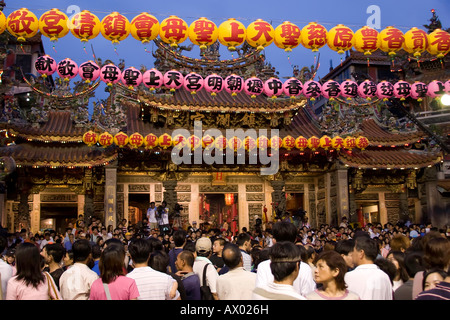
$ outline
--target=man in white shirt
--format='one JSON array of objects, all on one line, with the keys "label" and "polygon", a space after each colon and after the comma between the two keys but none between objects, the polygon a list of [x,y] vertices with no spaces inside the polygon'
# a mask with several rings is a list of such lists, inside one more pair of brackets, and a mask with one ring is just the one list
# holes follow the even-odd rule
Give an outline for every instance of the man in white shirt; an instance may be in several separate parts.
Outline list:
[{"label": "man in white shirt", "polygon": [[61,275],[59,285],[60,283],[60,292],[63,300],[89,300],[91,285],[98,277],[97,273],[91,270],[87,265],[92,258],[92,249],[89,241],[85,239],[79,239],[73,243],[72,249],[74,265],[68,269]]},{"label": "man in white shirt", "polygon": [[246,271],[243,267],[243,259],[241,251],[238,246],[232,243],[228,243],[224,247],[222,254],[223,260],[230,270],[226,274],[220,275],[217,281],[217,292],[219,300],[251,300],[256,282],[256,274],[250,271]]},{"label": "man in white shirt", "polygon": [[353,262],[356,267],[355,269],[345,274],[345,281],[348,286],[348,290],[354,292],[360,296],[361,300],[393,300],[392,294],[393,292],[391,283],[387,274],[380,269],[374,263],[379,251],[377,242],[368,235],[361,235],[355,238],[355,244],[352,255]]},{"label": "man in white shirt", "polygon": [[277,240],[270,252],[271,272],[274,277],[274,281],[255,288],[253,292],[253,300],[307,300],[294,287],[293,285],[299,274],[301,255],[300,251],[296,245],[289,241],[278,242]]},{"label": "man in white shirt", "polygon": [[195,256],[196,256],[193,267],[193,271],[198,275],[200,281],[200,285],[203,286],[203,271],[206,265],[208,265],[206,271],[206,283],[209,287],[212,294],[215,300],[219,299],[218,298],[217,293],[217,280],[219,276],[214,266],[209,259],[212,251],[212,244],[210,239],[206,237],[200,237],[196,242],[195,250],[196,248]]},{"label": "man in white shirt", "polygon": [[[300,261],[300,269],[298,275],[294,281],[293,286],[298,293],[304,296],[312,291],[316,288],[316,284],[313,279],[311,267],[306,262]],[[274,223],[272,231],[273,231],[273,241],[274,245],[278,242],[288,241],[294,244],[297,236],[297,229],[291,222],[281,222]],[[271,271],[271,260],[267,260],[259,263],[257,270],[257,274],[256,287],[261,287],[273,283],[274,277]]]},{"label": "man in white shirt", "polygon": [[[9,280],[13,275],[13,270],[12,266],[7,263],[0,257],[0,269],[1,283],[1,287],[3,295],[2,299],[5,300],[6,298],[7,285]],[[7,240],[4,236],[0,236],[0,255],[5,249],[7,245]]]},{"label": "man in white shirt", "polygon": [[157,209],[155,205],[155,202],[151,201],[153,202],[150,202],[150,206],[147,211],[147,217],[149,222],[150,230],[157,229],[158,226],[156,216],[156,211]]},{"label": "man in white shirt", "polygon": [[249,271],[251,271],[252,265],[252,261],[251,257],[249,253],[251,250],[251,236],[247,233],[240,233],[237,237],[236,242],[242,254],[243,262],[243,266],[244,270]]},{"label": "man in white shirt", "polygon": [[169,275],[152,269],[148,264],[151,252],[151,246],[149,241],[142,239],[136,239],[131,242],[128,248],[130,254],[133,262],[134,269],[129,273],[126,276],[135,280],[140,296],[137,300],[180,300],[180,293],[176,289],[178,285],[175,279],[174,279]]}]

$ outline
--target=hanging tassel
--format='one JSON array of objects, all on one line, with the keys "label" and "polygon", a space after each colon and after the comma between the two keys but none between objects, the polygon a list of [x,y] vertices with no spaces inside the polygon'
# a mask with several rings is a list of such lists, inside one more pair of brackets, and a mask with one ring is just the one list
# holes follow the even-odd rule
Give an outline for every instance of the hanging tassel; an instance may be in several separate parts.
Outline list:
[{"label": "hanging tassel", "polygon": [[52,47],[55,52],[56,54],[57,52],[55,48],[55,45],[52,46]]},{"label": "hanging tassel", "polygon": [[23,47],[23,44],[21,44],[20,47],[24,54],[25,53],[26,53]]},{"label": "hanging tassel", "polygon": [[370,60],[371,59],[367,58],[367,65],[369,68],[370,64]]},{"label": "hanging tassel", "polygon": [[83,48],[85,53],[88,54],[86,49],[85,46]]}]

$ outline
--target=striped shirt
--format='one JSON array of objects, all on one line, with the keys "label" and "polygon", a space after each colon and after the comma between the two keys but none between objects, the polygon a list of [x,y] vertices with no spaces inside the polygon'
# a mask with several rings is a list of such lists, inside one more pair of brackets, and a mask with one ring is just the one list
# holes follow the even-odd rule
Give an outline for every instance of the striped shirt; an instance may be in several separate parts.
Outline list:
[{"label": "striped shirt", "polygon": [[443,281],[436,285],[436,287],[427,291],[424,291],[419,294],[415,300],[450,300],[450,283],[445,281]]},{"label": "striped shirt", "polygon": [[[140,296],[137,300],[170,300],[169,294],[176,280],[169,275],[155,270],[150,267],[140,267],[135,269],[126,275],[128,277],[134,279],[137,285]],[[180,295],[177,289],[175,298],[172,300],[176,300]]]}]

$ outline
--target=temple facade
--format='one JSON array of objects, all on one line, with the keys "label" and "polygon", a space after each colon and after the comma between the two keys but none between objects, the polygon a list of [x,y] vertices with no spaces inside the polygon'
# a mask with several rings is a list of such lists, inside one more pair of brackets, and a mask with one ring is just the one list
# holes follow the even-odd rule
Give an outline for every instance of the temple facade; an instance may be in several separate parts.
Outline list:
[{"label": "temple facade", "polygon": [[[100,217],[108,225],[116,226],[124,219],[134,224],[144,216],[151,200],[158,204],[165,200],[173,213],[178,202],[182,207],[180,223],[184,226],[195,221],[216,226],[226,226],[237,233],[243,226],[251,230],[259,219],[264,222],[274,221],[278,214],[295,213],[304,210],[312,227],[327,223],[337,225],[345,215],[352,222],[430,222],[437,226],[448,225],[448,206],[439,199],[438,178],[446,154],[439,145],[432,142],[427,133],[409,119],[398,126],[398,116],[381,101],[337,101],[333,104],[323,103],[321,112],[316,112],[316,105],[307,99],[273,98],[262,95],[253,98],[241,92],[235,96],[223,91],[214,96],[202,89],[194,95],[182,88],[173,93],[163,89],[153,93],[142,86],[134,90],[119,84],[111,87],[108,99],[95,105],[91,116],[88,112],[88,103],[99,84],[73,83],[72,88],[54,78],[54,88],[38,79],[27,82],[36,98],[33,105],[22,104],[13,91],[6,92],[2,104],[3,111],[0,126],[2,141],[0,152],[3,168],[3,187],[1,223],[10,230],[29,228],[34,232],[48,228],[63,231],[68,222],[74,222],[79,215]],[[83,141],[83,134],[88,131],[132,134],[136,133],[174,136],[177,129],[183,129],[193,135],[197,133],[196,123],[201,123],[201,134],[213,128],[226,136],[228,130],[253,131],[259,136],[299,137],[349,135],[366,137],[370,144],[365,150],[291,149],[267,150],[265,157],[255,151],[241,153],[235,152],[230,157],[207,154],[201,149],[203,160],[199,162],[194,150],[189,154],[183,153],[183,163],[175,163],[173,157],[178,151],[175,147],[137,148],[110,146],[105,148],[99,145],[87,146]],[[204,76],[214,73],[224,76],[236,74],[246,77],[254,75],[262,79],[276,76],[275,70],[260,53],[244,46],[235,60],[220,60],[217,47],[204,52],[200,59],[189,58],[156,40],[155,65],[160,71],[176,69],[186,74],[194,71]],[[312,79],[317,69],[296,70],[295,76],[302,81]],[[277,162],[277,169],[267,174],[262,170]],[[215,158],[214,164],[203,161],[206,156]]]}]

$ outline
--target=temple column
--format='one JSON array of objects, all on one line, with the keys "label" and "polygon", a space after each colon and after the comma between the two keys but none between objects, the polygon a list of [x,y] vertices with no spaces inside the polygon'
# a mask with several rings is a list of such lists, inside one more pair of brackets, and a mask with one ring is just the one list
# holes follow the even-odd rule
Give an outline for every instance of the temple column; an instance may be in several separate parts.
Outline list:
[{"label": "temple column", "polygon": [[116,194],[117,188],[117,166],[109,166],[105,168],[105,204],[104,206],[105,210],[105,214],[104,225],[113,225],[113,228],[116,228],[117,224],[116,217],[116,202],[117,198]]},{"label": "temple column", "polygon": [[[285,186],[285,182],[280,180],[271,180],[270,183],[274,191],[272,193],[272,202],[274,203],[275,207],[279,209],[280,214],[284,213],[286,209],[286,202],[285,193],[283,190]],[[276,215],[276,211],[274,214]]]},{"label": "temple column", "polygon": [[0,224],[4,229],[6,226],[7,222],[6,203],[7,196],[6,192],[6,188],[5,181],[0,181]]},{"label": "temple column", "polygon": [[194,221],[199,221],[200,205],[200,201],[199,184],[197,183],[193,183],[195,184],[191,184],[191,200],[189,204],[189,214],[188,219],[190,224]]},{"label": "temple column", "polygon": [[175,205],[177,202],[177,191],[176,193],[177,180],[167,180],[162,182],[164,190],[163,197],[163,201],[166,201],[170,213],[174,212]]},{"label": "temple column", "polygon": [[340,169],[336,171],[337,177],[337,192],[338,214],[338,225],[340,224],[342,217],[346,216],[349,220],[349,203],[348,180],[348,169]]},{"label": "temple column", "polygon": [[437,171],[435,166],[430,168],[426,168],[424,173],[425,179],[425,193],[426,201],[427,219],[431,222],[433,226],[440,228],[444,226],[448,221],[448,213],[445,212],[445,205],[437,188]]},{"label": "temple column", "polygon": [[249,229],[250,231],[249,225],[250,217],[249,219],[249,214],[248,205],[246,197],[246,187],[244,183],[239,183],[238,186],[238,225],[239,227],[238,232],[240,233],[243,227],[246,227],[248,231]]},{"label": "temple column", "polygon": [[28,197],[29,197],[31,189],[31,185],[27,176],[23,176],[18,178],[18,189],[20,193],[19,196],[18,219],[14,223],[14,230],[19,230],[23,228],[31,228],[31,219],[29,211]]},{"label": "temple column", "polygon": [[78,196],[78,215],[82,214],[86,217],[93,216],[94,214],[94,191],[93,184],[92,169],[85,169],[84,189],[85,189],[84,199],[80,199],[80,196]]},{"label": "temple column", "polygon": [[380,218],[380,221],[382,224],[383,225],[390,221],[388,221],[388,218],[386,205],[385,196],[385,192],[379,192],[378,195],[379,203],[378,201],[378,206]]}]

